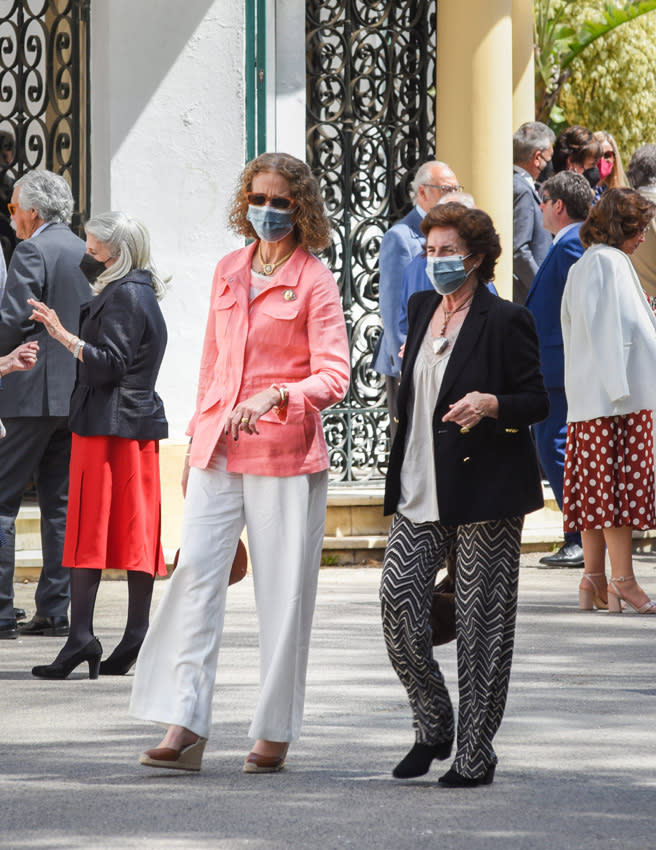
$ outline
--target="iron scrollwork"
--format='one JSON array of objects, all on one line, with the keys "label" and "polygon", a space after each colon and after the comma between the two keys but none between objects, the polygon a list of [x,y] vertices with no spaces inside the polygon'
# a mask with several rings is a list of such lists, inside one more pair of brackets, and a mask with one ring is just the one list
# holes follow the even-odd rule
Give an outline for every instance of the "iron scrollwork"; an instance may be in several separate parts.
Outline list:
[{"label": "iron scrollwork", "polygon": [[332,481],[362,481],[381,477],[385,472],[388,453],[388,423],[384,378],[371,367],[373,351],[381,329],[378,308],[378,253],[383,233],[410,209],[408,183],[419,164],[433,157],[435,133],[434,103],[436,0],[308,0],[306,4],[307,160],[320,181],[334,229],[334,241],[326,259],[338,278],[346,318],[351,353],[352,381],[345,403],[324,413],[324,424],[331,460]]},{"label": "iron scrollwork", "polygon": [[76,205],[72,224],[79,229],[88,214],[88,161],[87,146],[88,124],[88,21],[90,0],[0,0],[0,145],[2,149],[0,164],[0,203],[5,216],[7,197],[15,180],[28,170],[46,168],[64,176],[71,186]]}]

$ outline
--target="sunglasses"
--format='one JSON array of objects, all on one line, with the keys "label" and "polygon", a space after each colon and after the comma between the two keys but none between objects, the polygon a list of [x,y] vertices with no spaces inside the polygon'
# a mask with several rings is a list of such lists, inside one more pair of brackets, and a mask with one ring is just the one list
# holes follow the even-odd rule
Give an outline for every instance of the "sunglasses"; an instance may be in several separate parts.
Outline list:
[{"label": "sunglasses", "polygon": [[283,196],[276,196],[268,197],[267,195],[260,193],[246,192],[246,199],[250,205],[260,207],[260,206],[269,205],[275,209],[280,210],[288,210],[296,203],[294,199]]},{"label": "sunglasses", "polygon": [[12,216],[14,215],[17,208],[18,208],[18,204],[9,202],[7,205],[9,211]]},{"label": "sunglasses", "polygon": [[605,159],[615,159],[615,153],[612,151],[608,151],[604,153],[603,152],[602,157]]}]

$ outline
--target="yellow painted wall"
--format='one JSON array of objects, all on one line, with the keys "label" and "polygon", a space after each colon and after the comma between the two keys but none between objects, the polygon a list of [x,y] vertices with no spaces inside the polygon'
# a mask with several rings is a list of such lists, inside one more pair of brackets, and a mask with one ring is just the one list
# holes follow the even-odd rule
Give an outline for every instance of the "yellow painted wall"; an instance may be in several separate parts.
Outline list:
[{"label": "yellow painted wall", "polygon": [[489,0],[476,4],[476,14],[472,14],[472,5],[461,0],[438,0],[437,39],[436,157],[450,164],[466,191],[473,193],[478,206],[490,214],[501,237],[503,251],[496,270],[496,284],[500,294],[510,298],[512,293],[512,134],[519,124],[533,117],[532,9],[530,0]]},{"label": "yellow painted wall", "polygon": [[512,41],[513,59],[513,132],[524,122],[535,120],[535,92],[533,43],[534,35],[532,0],[512,0],[512,29],[513,37]]},{"label": "yellow painted wall", "polygon": [[160,444],[160,469],[162,496],[162,542],[165,550],[176,550],[180,544],[180,535],[184,502],[180,482],[188,441],[162,440]]}]

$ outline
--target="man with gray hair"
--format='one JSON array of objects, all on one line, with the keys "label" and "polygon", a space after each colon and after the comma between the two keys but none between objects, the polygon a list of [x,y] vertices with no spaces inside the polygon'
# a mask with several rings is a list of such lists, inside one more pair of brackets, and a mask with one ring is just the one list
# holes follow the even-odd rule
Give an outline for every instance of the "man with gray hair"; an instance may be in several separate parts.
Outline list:
[{"label": "man with gray hair", "polygon": [[49,337],[43,326],[30,320],[32,309],[26,299],[35,298],[54,308],[65,327],[78,327],[80,305],[91,298],[91,289],[79,266],[86,246],[66,225],[73,211],[73,197],[65,178],[45,170],[28,172],[15,183],[9,208],[19,242],[9,264],[4,295],[0,304],[0,356],[23,342],[36,339],[39,343],[39,358],[31,372],[13,374],[4,379],[0,400],[0,415],[8,433],[0,443],[0,526],[7,543],[0,548],[0,638],[15,638],[18,632],[17,623],[26,613],[13,607],[13,584],[15,561],[15,521],[25,489],[32,480],[36,486],[41,515],[41,533],[43,564],[35,595],[36,612],[30,621],[19,626],[21,635],[68,635],[69,576],[61,564],[66,520],[71,433],[68,428],[69,402],[76,374],[76,362],[71,353]]},{"label": "man with gray hair", "polygon": [[521,125],[513,137],[513,302],[524,304],[538,268],[544,259],[551,244],[551,235],[543,228],[539,197],[535,188],[535,180],[551,160],[555,135],[551,129],[541,122],[528,122]]},{"label": "man with gray hair", "polygon": [[374,369],[385,376],[391,437],[392,441],[396,432],[397,408],[397,398],[401,365],[399,351],[404,339],[399,326],[403,270],[422,251],[425,240],[420,228],[421,222],[427,211],[439,201],[443,194],[461,190],[454,173],[448,165],[439,161],[429,161],[420,166],[411,184],[410,196],[415,206],[406,216],[396,223],[384,234],[381,244],[379,259],[379,305],[383,328],[374,352],[372,365]]},{"label": "man with gray hair", "polygon": [[[656,144],[644,144],[636,150],[631,159],[627,171],[627,176],[634,189],[638,191],[649,201],[656,203]],[[651,299],[656,298],[656,217],[651,222],[645,233],[645,240],[629,257],[639,277],[641,284]]]}]

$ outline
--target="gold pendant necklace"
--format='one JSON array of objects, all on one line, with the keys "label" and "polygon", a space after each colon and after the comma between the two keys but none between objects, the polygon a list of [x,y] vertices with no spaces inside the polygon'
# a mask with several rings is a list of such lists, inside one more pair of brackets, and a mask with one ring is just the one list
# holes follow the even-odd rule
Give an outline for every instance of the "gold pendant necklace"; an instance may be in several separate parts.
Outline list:
[{"label": "gold pendant necklace", "polygon": [[261,240],[258,244],[258,254],[260,262],[262,266],[262,273],[267,276],[271,276],[279,266],[283,264],[286,260],[290,258],[295,250],[295,246],[290,252],[274,263],[266,263],[263,258],[261,250]]}]

